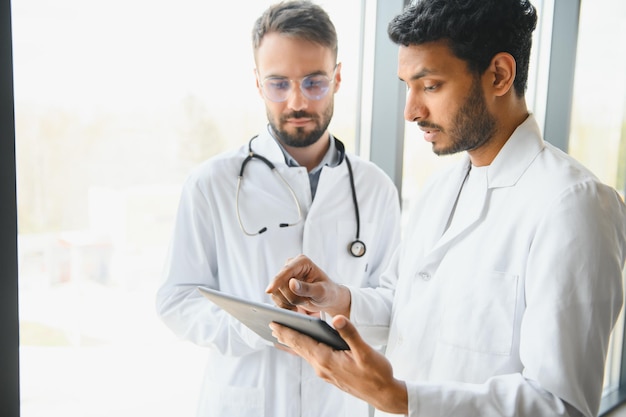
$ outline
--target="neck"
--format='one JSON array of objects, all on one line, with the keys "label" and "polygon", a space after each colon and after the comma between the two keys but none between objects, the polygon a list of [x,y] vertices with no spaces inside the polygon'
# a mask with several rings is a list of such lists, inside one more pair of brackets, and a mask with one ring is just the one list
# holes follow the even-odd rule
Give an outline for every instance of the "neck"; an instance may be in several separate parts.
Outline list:
[{"label": "neck", "polygon": [[490,141],[486,145],[468,152],[472,164],[477,167],[490,165],[497,155],[516,129],[528,118],[529,114],[525,104],[524,100],[519,100],[516,106],[503,107],[495,117],[499,120],[496,132]]},{"label": "neck", "polygon": [[319,164],[326,154],[330,145],[329,140],[329,133],[325,132],[314,144],[306,147],[295,147],[286,145],[281,142],[284,148],[298,163],[300,165],[306,168],[309,172]]}]

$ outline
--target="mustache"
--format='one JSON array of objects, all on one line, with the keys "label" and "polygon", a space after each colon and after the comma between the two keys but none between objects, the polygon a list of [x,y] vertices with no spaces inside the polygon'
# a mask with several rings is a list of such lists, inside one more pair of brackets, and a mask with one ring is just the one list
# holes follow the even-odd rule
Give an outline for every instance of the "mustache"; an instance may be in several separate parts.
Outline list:
[{"label": "mustache", "polygon": [[314,114],[307,113],[306,111],[295,111],[289,114],[285,115],[284,115],[280,118],[284,121],[289,119],[298,118],[307,118],[316,119],[316,115]]},{"label": "mustache", "polygon": [[426,128],[436,129],[441,131],[444,132],[443,128],[440,126],[436,124],[428,122],[429,121],[418,121],[417,124],[419,127]]}]

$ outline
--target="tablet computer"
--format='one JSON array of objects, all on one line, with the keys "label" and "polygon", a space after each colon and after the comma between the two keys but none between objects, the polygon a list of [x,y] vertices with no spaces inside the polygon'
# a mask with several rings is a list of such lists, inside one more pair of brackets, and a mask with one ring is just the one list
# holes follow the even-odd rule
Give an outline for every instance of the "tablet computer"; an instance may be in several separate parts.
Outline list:
[{"label": "tablet computer", "polygon": [[336,330],[324,321],[317,317],[309,316],[293,311],[266,304],[250,301],[206,287],[197,287],[201,294],[230,314],[263,338],[274,343],[280,343],[272,335],[269,326],[270,322],[275,322],[298,331],[328,345],[337,350],[349,350],[347,343],[343,340]]}]

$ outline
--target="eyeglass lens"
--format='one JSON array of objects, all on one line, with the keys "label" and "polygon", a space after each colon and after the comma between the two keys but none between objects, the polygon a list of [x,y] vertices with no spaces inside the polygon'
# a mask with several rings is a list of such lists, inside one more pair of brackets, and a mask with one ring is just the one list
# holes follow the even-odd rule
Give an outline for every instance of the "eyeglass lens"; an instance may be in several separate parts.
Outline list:
[{"label": "eyeglass lens", "polygon": [[[299,83],[301,92],[307,99],[314,100],[320,100],[328,93],[330,85],[330,79],[324,75],[318,74],[304,77]],[[291,91],[292,80],[280,77],[274,77],[264,80],[262,87],[265,94],[268,99],[275,102],[281,102],[286,101]]]}]

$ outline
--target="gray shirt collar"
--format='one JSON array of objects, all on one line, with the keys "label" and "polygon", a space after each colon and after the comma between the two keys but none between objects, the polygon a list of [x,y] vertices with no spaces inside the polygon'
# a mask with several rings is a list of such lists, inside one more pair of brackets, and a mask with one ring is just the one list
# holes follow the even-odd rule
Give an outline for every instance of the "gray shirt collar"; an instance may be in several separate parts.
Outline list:
[{"label": "gray shirt collar", "polygon": [[[334,167],[338,166],[341,162],[341,153],[337,148],[335,138],[329,133],[329,139],[330,143],[327,151],[320,163],[308,173],[310,183],[311,197],[314,198],[316,193],[322,168],[325,166]],[[276,142],[283,153],[287,165],[291,167],[300,167],[300,164],[289,154],[278,140],[272,134],[270,126],[268,124],[268,129],[272,137]]]},{"label": "gray shirt collar", "polygon": [[[320,163],[309,172],[309,174],[314,174],[318,172],[324,166],[335,167],[340,164],[340,153],[335,143],[334,137],[329,133],[329,138],[330,144],[328,149],[326,153]],[[299,167],[300,165],[285,149],[281,143],[276,138],[272,133],[272,137],[276,142],[282,151],[285,158],[285,162],[288,166],[293,167]],[[271,135],[271,129],[268,125],[268,130],[270,130]]]}]

